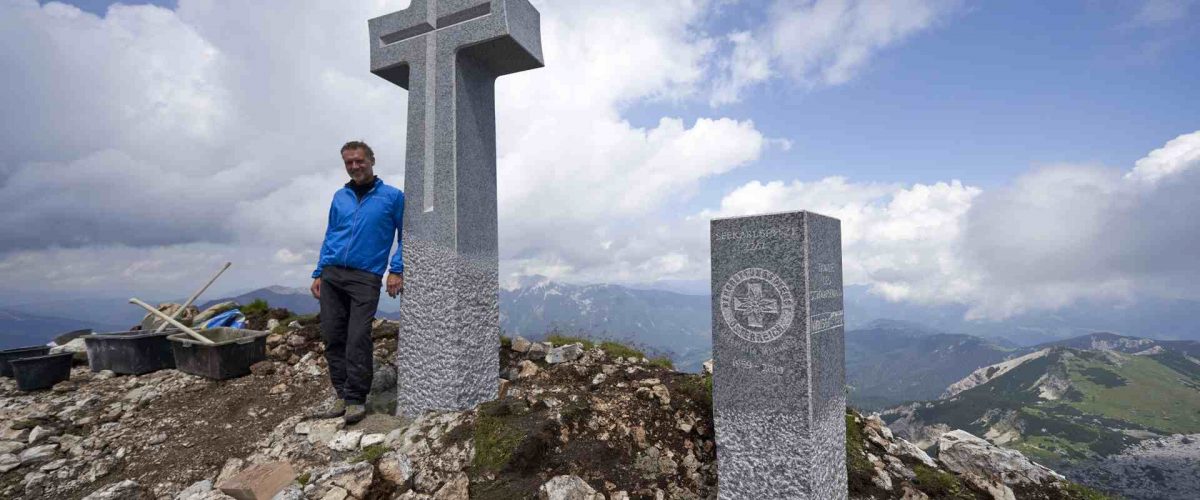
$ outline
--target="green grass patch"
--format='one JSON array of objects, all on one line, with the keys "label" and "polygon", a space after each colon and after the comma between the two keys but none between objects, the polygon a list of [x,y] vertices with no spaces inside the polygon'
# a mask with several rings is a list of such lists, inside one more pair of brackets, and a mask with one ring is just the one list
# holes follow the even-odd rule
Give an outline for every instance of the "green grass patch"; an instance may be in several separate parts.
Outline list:
[{"label": "green grass patch", "polygon": [[512,456],[513,452],[523,439],[524,433],[509,422],[513,414],[510,407],[498,401],[480,404],[474,428],[474,439],[476,450],[471,466],[478,472],[498,472],[507,464]]},{"label": "green grass patch", "polygon": [[582,337],[564,335],[557,333],[551,333],[546,339],[546,341],[555,347],[559,347],[565,345],[577,343],[582,343],[585,350],[590,350],[595,346],[594,342],[589,339]]},{"label": "green grass patch", "polygon": [[712,404],[712,378],[711,374],[699,375],[688,374],[679,379],[678,391],[689,399],[698,403],[711,414]]},{"label": "green grass patch", "polygon": [[355,458],[351,460],[351,463],[364,462],[371,462],[373,463],[385,454],[389,449],[382,444],[375,444],[362,449],[358,455]]},{"label": "green grass patch", "polygon": [[627,358],[640,358],[645,357],[643,352],[620,343],[612,341],[601,341],[600,348],[611,358],[616,358],[620,357]]},{"label": "green grass patch", "polygon": [[500,335],[500,343],[503,348],[511,348],[512,344],[512,339],[505,335]]},{"label": "green grass patch", "polygon": [[668,358],[664,356],[660,356],[650,359],[648,362],[649,365],[667,369],[674,370],[674,366],[672,361]]},{"label": "green grass patch", "polygon": [[[1131,422],[1163,432],[1184,434],[1200,432],[1200,413],[1195,410],[1200,407],[1200,392],[1180,382],[1188,377],[1151,358],[1140,356],[1128,356],[1125,362],[1119,367],[1101,360],[1079,359],[1071,363],[1072,381],[1084,395],[1080,400],[1071,404],[1083,412]],[[1097,383],[1088,374],[1096,375],[1100,371],[1092,369],[1103,369],[1124,380],[1124,384],[1117,386],[1106,384],[1113,377],[1105,377]]]},{"label": "green grass patch", "polygon": [[311,479],[311,473],[307,472],[301,474],[297,477],[297,481],[301,486],[305,486]]},{"label": "green grass patch", "polygon": [[855,415],[849,412],[845,415],[846,433],[846,461],[849,474],[854,475],[864,476],[868,478],[874,473],[872,464],[868,460],[864,449],[864,445],[866,438],[862,425],[855,421]]},{"label": "green grass patch", "polygon": [[915,482],[921,491],[933,498],[964,499],[974,499],[975,497],[959,478],[949,473],[931,468],[922,464],[917,464],[912,467],[916,477]]},{"label": "green grass patch", "polygon": [[255,299],[253,302],[240,308],[241,312],[245,315],[264,314],[270,309],[268,302],[262,299]]},{"label": "green grass patch", "polygon": [[1068,498],[1072,500],[1116,500],[1116,497],[1111,496],[1086,486],[1076,483],[1068,482],[1064,490]]}]

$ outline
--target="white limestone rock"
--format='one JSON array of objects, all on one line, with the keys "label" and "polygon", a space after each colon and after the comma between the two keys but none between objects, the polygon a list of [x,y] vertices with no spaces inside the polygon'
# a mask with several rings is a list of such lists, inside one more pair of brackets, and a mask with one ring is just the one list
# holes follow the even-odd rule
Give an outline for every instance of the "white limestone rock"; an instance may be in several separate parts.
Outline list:
[{"label": "white limestone rock", "polygon": [[538,489],[538,500],[593,500],[598,498],[603,500],[603,495],[598,493],[582,479],[574,475],[560,475],[549,480]]},{"label": "white limestone rock", "polygon": [[583,356],[583,345],[579,343],[565,345],[551,349],[546,354],[546,362],[550,364],[557,364],[565,362],[574,361]]}]

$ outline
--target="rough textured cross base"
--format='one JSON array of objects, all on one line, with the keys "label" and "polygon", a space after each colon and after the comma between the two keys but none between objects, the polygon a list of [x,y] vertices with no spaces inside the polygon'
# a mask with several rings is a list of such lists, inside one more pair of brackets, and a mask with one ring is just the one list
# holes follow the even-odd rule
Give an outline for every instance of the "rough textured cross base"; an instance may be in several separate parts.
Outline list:
[{"label": "rough textured cross base", "polygon": [[371,72],[410,91],[405,177],[404,250],[406,293],[402,306],[402,338],[416,348],[400,350],[397,361],[400,379],[405,381],[398,390],[397,412],[412,416],[434,409],[461,410],[494,398],[497,392],[499,339],[495,105],[494,84],[499,76],[543,66],[539,13],[525,0],[413,0],[408,9],[369,20]]}]

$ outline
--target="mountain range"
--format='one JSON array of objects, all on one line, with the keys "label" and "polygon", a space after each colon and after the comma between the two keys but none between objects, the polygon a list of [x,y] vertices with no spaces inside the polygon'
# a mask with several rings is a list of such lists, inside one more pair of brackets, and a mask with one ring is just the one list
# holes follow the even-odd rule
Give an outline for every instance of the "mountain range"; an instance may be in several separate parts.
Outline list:
[{"label": "mountain range", "polygon": [[[1200,467],[1200,447],[1195,444],[1200,437],[1200,341],[1163,341],[1104,333],[1099,333],[1015,350],[1003,361],[979,368],[948,387],[939,399],[907,404],[883,412],[883,418],[895,432],[921,446],[932,445],[931,437],[948,428],[959,428],[1021,452],[1085,484],[1118,491],[1132,498],[1158,498],[1154,492],[1200,490]],[[1193,463],[1193,473],[1183,478],[1166,476],[1162,471],[1177,470],[1185,458]],[[1174,452],[1163,455],[1163,449],[1172,446]],[[1116,465],[1112,459],[1119,456],[1125,457]]]}]

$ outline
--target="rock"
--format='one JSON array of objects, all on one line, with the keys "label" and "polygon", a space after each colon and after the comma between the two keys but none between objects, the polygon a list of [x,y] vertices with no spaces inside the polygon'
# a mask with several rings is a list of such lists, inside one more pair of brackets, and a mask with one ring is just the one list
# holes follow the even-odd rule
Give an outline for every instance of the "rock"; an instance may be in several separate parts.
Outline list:
[{"label": "rock", "polygon": [[533,360],[540,360],[546,357],[548,349],[545,343],[532,343],[529,348],[526,354],[527,358]]},{"label": "rock", "polygon": [[333,467],[320,475],[314,480],[315,490],[319,492],[323,490],[328,491],[338,487],[354,498],[363,498],[372,482],[374,467],[368,462],[359,462],[355,464]]},{"label": "rock", "polygon": [[222,492],[238,500],[268,500],[296,479],[296,474],[289,462],[282,461],[254,465],[226,480],[216,485]]},{"label": "rock", "polygon": [[250,371],[256,376],[267,376],[275,373],[276,369],[275,364],[270,361],[261,361],[250,365]]},{"label": "rock", "polygon": [[469,477],[464,473],[458,473],[437,491],[434,496],[434,500],[469,500]]},{"label": "rock", "polygon": [[411,486],[411,482],[414,472],[412,463],[405,454],[392,451],[384,454],[380,459],[377,466],[381,476],[385,481],[395,484],[401,487],[401,491]]},{"label": "rock", "polygon": [[884,470],[880,468],[876,468],[872,477],[872,481],[877,487],[890,492],[893,488],[892,481],[890,475]]},{"label": "rock", "polygon": [[21,465],[21,461],[16,455],[9,453],[0,455],[0,473],[5,473],[18,467]]},{"label": "rock", "polygon": [[605,373],[597,373],[593,378],[591,382],[592,385],[598,385],[604,382],[607,377]]},{"label": "rock", "polygon": [[646,439],[647,434],[644,428],[640,426],[636,426],[631,429],[631,432],[635,443],[639,448],[643,449],[647,447],[648,443]]},{"label": "rock", "polygon": [[108,380],[113,378],[117,375],[111,370],[102,370],[96,374],[93,378],[98,381]]},{"label": "rock", "polygon": [[242,469],[244,462],[242,459],[234,457],[227,460],[215,480],[215,484],[221,484],[234,476]]},{"label": "rock", "polygon": [[597,494],[595,490],[582,479],[574,475],[561,475],[553,478],[548,481],[541,486],[538,491],[538,500],[592,500]]},{"label": "rock", "polygon": [[269,394],[275,395],[280,394],[287,392],[287,384],[281,383],[274,386],[269,390]]},{"label": "rock", "polygon": [[109,485],[83,498],[83,500],[151,500],[155,497],[149,490],[141,486],[137,482],[130,480],[125,480],[117,483]]},{"label": "rock", "polygon": [[344,427],[345,423],[341,418],[331,418],[333,419],[318,420],[312,421],[309,426],[307,435],[309,443],[329,443],[334,437],[338,431]]},{"label": "rock", "polygon": [[266,327],[267,331],[272,331],[280,325],[280,320],[272,318],[267,321]]},{"label": "rock", "polygon": [[379,433],[374,433],[370,434],[364,434],[361,439],[359,445],[360,448],[365,448],[383,443],[386,437],[385,434]]},{"label": "rock", "polygon": [[201,480],[189,486],[175,495],[174,500],[198,500],[208,494],[213,490],[213,482],[210,480]]},{"label": "rock", "polygon": [[363,432],[358,430],[348,432],[344,431],[338,431],[328,444],[328,448],[338,451],[351,451],[359,448],[359,444],[363,436]]},{"label": "rock", "polygon": [[21,428],[11,427],[0,431],[0,439],[11,441],[18,441],[24,443],[28,442],[28,437],[30,433],[30,428],[22,426]]},{"label": "rock", "polygon": [[57,459],[42,466],[38,469],[42,472],[51,472],[59,469],[66,465],[67,461],[66,459]]},{"label": "rock", "polygon": [[238,304],[234,301],[227,301],[211,306],[198,314],[192,319],[193,324],[198,325],[214,317],[219,314],[238,307]]},{"label": "rock", "polygon": [[351,498],[349,492],[340,487],[334,486],[330,486],[324,490],[324,494],[317,496],[309,496],[309,498],[316,498],[320,500],[347,500]]},{"label": "rock", "polygon": [[60,446],[54,443],[27,448],[18,455],[21,465],[27,465],[33,463],[39,463],[49,461],[54,455],[55,450]]},{"label": "rock", "polygon": [[376,369],[372,378],[372,386],[370,392],[373,394],[380,394],[397,388],[398,377],[396,368],[390,364],[384,364]]},{"label": "rock", "polygon": [[662,405],[662,406],[666,407],[670,405],[670,395],[668,390],[665,385],[659,384],[650,388],[654,398],[658,399]]},{"label": "rock", "polygon": [[929,496],[920,491],[915,489],[909,485],[905,484],[903,487],[903,495],[901,500],[929,500]]},{"label": "rock", "polygon": [[583,354],[583,345],[579,343],[565,345],[551,349],[546,354],[546,362],[550,364],[556,364],[578,360]]},{"label": "rock", "polygon": [[19,452],[22,449],[26,447],[25,443],[17,441],[0,441],[0,454],[10,454]]},{"label": "rock", "polygon": [[511,343],[511,348],[514,352],[523,353],[527,353],[529,350],[532,344],[530,341],[520,336],[516,336]]},{"label": "rock", "polygon": [[713,374],[713,360],[709,359],[702,364],[704,373],[709,375]]},{"label": "rock", "polygon": [[274,496],[271,500],[305,500],[305,496],[301,487],[296,484],[292,484]]},{"label": "rock", "polygon": [[965,431],[955,430],[943,434],[938,440],[938,458],[948,470],[959,474],[976,486],[989,492],[995,498],[1010,499],[1015,498],[1011,486],[1034,485],[1046,482],[1056,482],[1064,478],[1051,470],[1029,460],[1018,451],[998,447]]},{"label": "rock", "polygon": [[73,353],[73,360],[77,361],[86,362],[88,358],[85,341],[81,338],[75,338],[64,345],[60,345],[50,348],[50,354],[56,354],[66,352]]},{"label": "rock", "polygon": [[539,370],[537,364],[528,360],[523,360],[518,365],[519,370],[516,377],[518,379],[522,379],[534,376],[538,373]]},{"label": "rock", "polygon": [[33,445],[51,436],[59,434],[58,432],[39,425],[35,427],[30,433],[28,437],[28,444]]},{"label": "rock", "polygon": [[287,337],[286,341],[287,345],[295,349],[303,348],[307,344],[307,340],[303,337],[299,335],[293,334]]},{"label": "rock", "polygon": [[886,446],[887,452],[898,457],[907,457],[915,459],[932,468],[938,467],[935,461],[925,452],[910,442],[901,438],[896,438]]},{"label": "rock", "polygon": [[277,346],[283,342],[283,336],[279,334],[272,333],[267,336],[265,340],[266,346],[273,348]]}]

